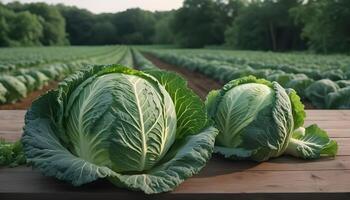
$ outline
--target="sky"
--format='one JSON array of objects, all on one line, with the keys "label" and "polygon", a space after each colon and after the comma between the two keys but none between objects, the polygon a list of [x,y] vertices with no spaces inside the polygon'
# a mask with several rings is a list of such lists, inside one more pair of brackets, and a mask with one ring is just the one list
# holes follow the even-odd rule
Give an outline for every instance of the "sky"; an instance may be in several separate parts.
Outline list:
[{"label": "sky", "polygon": [[[147,10],[154,11],[156,10],[163,11],[180,8],[184,0],[16,0],[22,3],[37,2],[45,2],[49,4],[53,4],[62,3],[66,5],[73,5],[82,8],[88,9],[94,13],[113,12],[123,11],[129,8],[134,8],[138,7]],[[16,1],[14,0],[0,0],[1,2],[6,3]]]}]

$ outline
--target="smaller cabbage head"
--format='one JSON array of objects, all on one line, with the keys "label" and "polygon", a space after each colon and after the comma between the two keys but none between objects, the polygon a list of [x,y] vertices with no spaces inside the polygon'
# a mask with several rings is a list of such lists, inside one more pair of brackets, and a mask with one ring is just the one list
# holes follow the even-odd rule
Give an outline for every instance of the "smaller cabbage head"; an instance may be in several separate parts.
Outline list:
[{"label": "smaller cabbage head", "polygon": [[321,108],[323,109],[328,108],[327,105],[326,98],[328,94],[336,92],[340,89],[337,83],[333,82],[332,80],[326,79],[323,79],[316,81],[309,85],[305,90],[305,94],[308,100],[312,102],[312,104],[316,106],[317,108]]},{"label": "smaller cabbage head", "polygon": [[304,107],[295,91],[291,89],[287,90],[283,88],[276,82],[272,82],[262,79],[257,79],[253,76],[249,76],[231,81],[224,86],[221,90],[213,91],[208,95],[206,103],[208,112],[220,134],[216,138],[215,152],[223,155],[228,158],[240,160],[243,159],[261,162],[284,154],[288,154],[297,157],[308,159],[318,158],[323,155],[330,156],[335,156],[337,149],[337,143],[329,139],[326,133],[315,125],[305,129],[303,127],[305,114]]},{"label": "smaller cabbage head", "polygon": [[192,91],[188,89],[185,81],[177,75],[168,72],[158,71],[150,71],[146,73],[115,65],[109,66],[94,66],[73,75],[61,82],[57,90],[51,91],[35,101],[26,114],[24,132],[22,140],[27,160],[46,175],[56,177],[76,185],[81,185],[95,180],[99,178],[106,178],[116,185],[133,190],[140,190],[146,193],[158,193],[172,190],[185,179],[198,172],[203,167],[210,157],[214,147],[214,141],[218,131],[214,128],[207,126],[208,119],[204,104]]}]

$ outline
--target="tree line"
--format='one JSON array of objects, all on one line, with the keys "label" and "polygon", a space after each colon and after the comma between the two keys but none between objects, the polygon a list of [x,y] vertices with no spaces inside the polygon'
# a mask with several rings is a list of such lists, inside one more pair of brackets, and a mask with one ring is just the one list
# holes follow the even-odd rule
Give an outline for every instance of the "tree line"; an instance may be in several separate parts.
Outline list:
[{"label": "tree line", "polygon": [[0,46],[71,45],[139,44],[174,44],[182,47],[193,48],[199,48],[210,45],[224,45],[231,48],[250,50],[293,51],[308,49],[317,52],[324,53],[343,52],[348,53],[350,48],[350,0],[344,0],[207,0],[185,0],[182,7],[176,10],[161,12],[152,12],[139,9],[131,9],[121,12],[113,13],[93,14],[87,10],[61,4],[55,5],[50,5],[43,3],[33,3],[23,4],[16,2],[5,4],[0,3]]}]

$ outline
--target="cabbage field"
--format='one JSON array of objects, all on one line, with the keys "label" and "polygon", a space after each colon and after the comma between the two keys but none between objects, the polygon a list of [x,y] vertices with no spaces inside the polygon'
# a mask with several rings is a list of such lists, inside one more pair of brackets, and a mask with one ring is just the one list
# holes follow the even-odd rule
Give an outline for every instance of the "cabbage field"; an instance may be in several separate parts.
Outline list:
[{"label": "cabbage field", "polygon": [[131,64],[132,59],[130,49],[125,46],[105,46],[103,47],[52,47],[46,48],[42,47],[32,48],[4,48],[0,49],[0,104],[14,103],[24,98],[31,92],[41,89],[52,82],[61,80],[75,71],[82,68],[87,65],[95,64],[114,63],[121,63],[128,66]]},{"label": "cabbage field", "polygon": [[158,68],[152,62],[144,57],[143,53],[151,54],[162,61],[183,69],[202,74],[217,81],[221,84],[225,84],[231,80],[249,75],[280,83],[283,87],[295,89],[304,102],[310,102],[315,108],[324,109],[339,109],[350,108],[350,57],[343,55],[318,55],[306,53],[280,53],[248,51],[198,49],[173,49],[164,47],[148,46],[132,47],[128,46],[114,45],[115,46],[55,47],[4,48],[0,48],[0,104],[11,104],[20,101],[33,91],[37,91],[50,84],[61,80],[74,72],[88,65],[105,64],[122,64],[126,66],[133,66],[138,69],[147,69]]},{"label": "cabbage field", "polygon": [[150,53],[168,63],[194,71],[202,73],[222,83],[226,83],[231,80],[249,75],[252,75],[258,78],[262,78],[280,83],[283,87],[295,89],[301,98],[310,102],[317,108],[324,109],[339,109],[350,108],[350,57],[341,55],[318,55],[298,53],[280,53],[260,52],[246,51],[212,50],[160,50],[152,49]]}]

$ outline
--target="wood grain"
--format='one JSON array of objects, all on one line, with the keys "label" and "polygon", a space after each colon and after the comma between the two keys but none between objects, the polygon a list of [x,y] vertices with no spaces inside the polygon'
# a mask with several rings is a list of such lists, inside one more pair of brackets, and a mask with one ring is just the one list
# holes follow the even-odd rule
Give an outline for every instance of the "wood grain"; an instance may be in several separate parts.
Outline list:
[{"label": "wood grain", "polygon": [[[203,170],[197,175],[187,180],[173,192],[159,195],[146,196],[139,192],[132,192],[117,188],[108,182],[101,180],[78,188],[52,178],[43,176],[37,170],[33,170],[29,167],[7,168],[0,168],[0,199],[65,199],[127,199],[210,199],[231,199],[235,198],[244,199],[313,199],[350,199],[350,111],[340,110],[307,110],[306,125],[316,123],[328,131],[330,136],[338,142],[339,146],[338,156],[334,158],[324,158],[312,161],[305,161],[285,156],[262,163],[243,161],[238,162],[227,160],[215,155]],[[17,140],[21,136],[25,111],[0,111],[0,136],[13,141]]]}]

